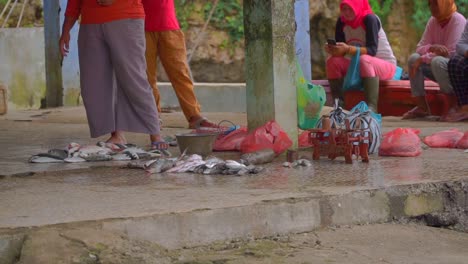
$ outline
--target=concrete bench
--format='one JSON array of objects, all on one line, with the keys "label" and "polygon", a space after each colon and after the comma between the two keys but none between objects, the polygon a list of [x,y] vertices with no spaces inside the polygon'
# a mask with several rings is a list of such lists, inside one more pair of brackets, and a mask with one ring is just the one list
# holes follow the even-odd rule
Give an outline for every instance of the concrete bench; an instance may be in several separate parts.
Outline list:
[{"label": "concrete bench", "polygon": [[[378,111],[384,116],[400,116],[417,105],[411,94],[410,84],[409,80],[389,80],[387,81],[380,81],[380,87]],[[428,80],[425,81],[426,97],[434,115],[441,115],[447,112],[449,107],[447,97],[438,91],[440,90],[438,83]],[[364,100],[364,95],[362,91],[350,91],[345,93],[345,109],[350,109],[358,103]],[[331,93],[328,80],[312,80],[313,84],[324,86],[327,96],[326,105],[331,106],[333,105]]]}]

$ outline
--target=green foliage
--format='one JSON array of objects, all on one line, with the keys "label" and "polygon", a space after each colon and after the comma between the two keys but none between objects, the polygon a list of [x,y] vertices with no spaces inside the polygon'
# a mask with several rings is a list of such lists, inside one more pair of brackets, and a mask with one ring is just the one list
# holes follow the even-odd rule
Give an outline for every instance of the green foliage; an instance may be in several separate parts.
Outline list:
[{"label": "green foliage", "polygon": [[[210,25],[218,29],[224,30],[228,33],[231,42],[234,43],[242,39],[243,39],[244,30],[243,23],[243,13],[242,2],[239,0],[219,0],[210,21]],[[198,10],[195,9],[196,4],[196,0],[175,0],[176,13],[182,30],[186,30],[189,26],[189,17]],[[213,1],[208,1],[202,5],[202,15],[205,20],[207,19],[213,6]]]},{"label": "green foliage", "polygon": [[[427,0],[414,0],[414,13],[412,17],[414,27],[420,32],[424,31],[427,22],[431,16],[431,15]],[[456,0],[455,2],[457,5],[457,12],[462,13],[460,14],[466,15],[468,12],[468,0]]]},{"label": "green foliage", "polygon": [[387,19],[387,18],[390,13],[392,9],[392,6],[394,2],[393,0],[369,0],[369,4],[371,5],[373,11],[382,21],[382,23],[385,23]]},{"label": "green foliage", "polygon": [[174,2],[176,11],[176,15],[182,30],[187,30],[188,26],[189,26],[188,22],[188,18],[190,15],[194,10],[194,8],[193,1],[187,0],[175,0]]},{"label": "green foliage", "polygon": [[[219,29],[227,31],[230,37],[232,42],[236,42],[240,40],[244,37],[243,12],[242,3],[237,0],[219,0],[210,22],[211,25]],[[209,2],[204,5],[205,20],[207,19],[211,10],[213,6],[213,2]]]}]

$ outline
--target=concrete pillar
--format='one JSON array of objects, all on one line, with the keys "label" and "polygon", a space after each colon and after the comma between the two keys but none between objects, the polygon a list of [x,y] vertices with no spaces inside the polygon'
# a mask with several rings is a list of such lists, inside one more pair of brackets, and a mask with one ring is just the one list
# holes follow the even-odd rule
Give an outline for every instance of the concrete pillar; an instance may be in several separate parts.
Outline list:
[{"label": "concrete pillar", "polygon": [[45,59],[46,75],[46,107],[57,107],[63,105],[63,91],[61,65],[61,55],[59,49],[60,26],[59,13],[60,9],[59,0],[48,0],[44,2],[43,8],[44,18]]},{"label": "concrete pillar", "polygon": [[276,120],[297,146],[297,104],[295,78],[296,71],[295,60],[295,33],[294,0],[244,0],[244,23],[246,52],[245,57],[247,105],[247,119],[249,129],[253,129],[262,125],[271,120]]},{"label": "concrete pillar", "polygon": [[295,0],[295,19],[297,28],[295,38],[295,45],[297,58],[306,79],[307,80],[312,80],[311,61],[310,31],[309,12],[309,0]]}]

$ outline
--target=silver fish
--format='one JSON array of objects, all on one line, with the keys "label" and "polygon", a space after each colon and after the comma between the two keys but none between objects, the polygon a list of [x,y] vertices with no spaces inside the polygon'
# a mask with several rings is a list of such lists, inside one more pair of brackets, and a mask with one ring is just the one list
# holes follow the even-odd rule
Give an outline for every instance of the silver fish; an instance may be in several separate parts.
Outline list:
[{"label": "silver fish", "polygon": [[212,168],[220,164],[224,164],[225,162],[225,161],[217,157],[213,157],[215,156],[211,157],[208,157],[205,161],[207,169],[208,168]]},{"label": "silver fish", "polygon": [[211,167],[207,167],[203,172],[203,174],[208,175],[218,174],[222,174],[223,170],[227,169],[224,161],[221,163],[217,164],[214,166],[210,168]]},{"label": "silver fish", "polygon": [[120,153],[112,155],[112,160],[119,161],[132,160],[133,158],[126,153]]},{"label": "silver fish", "polygon": [[51,155],[51,157],[55,157],[55,158],[63,160],[64,159],[68,157],[68,151],[61,149],[50,149],[48,152],[49,155]]},{"label": "silver fish", "polygon": [[174,167],[176,163],[176,159],[171,159],[160,158],[159,160],[158,158],[155,162],[151,163],[151,165],[145,169],[147,172],[154,173],[160,173],[170,169]]},{"label": "silver fish", "polygon": [[80,157],[76,157],[78,156],[74,157],[69,157],[64,159],[65,162],[71,163],[86,162],[86,160]]},{"label": "silver fish", "polygon": [[63,160],[50,157],[45,156],[33,155],[29,160],[30,163],[58,163],[63,162]]},{"label": "silver fish", "polygon": [[305,159],[301,159],[294,161],[292,164],[291,163],[292,167],[296,167],[301,166],[308,167],[312,166],[312,164],[309,160]]},{"label": "silver fish", "polygon": [[129,162],[127,165],[128,168],[139,169],[144,169],[147,167],[145,166],[147,162],[145,161],[138,160],[134,160],[134,161]]},{"label": "silver fish", "polygon": [[236,161],[232,160],[226,160],[226,163],[225,164],[228,169],[238,170],[247,168],[247,166]]},{"label": "silver fish", "polygon": [[196,154],[192,154],[194,155],[187,156],[183,156],[179,159],[177,161],[175,165],[176,166],[167,171],[169,172],[191,172],[197,167],[201,165],[205,164],[205,162],[201,156]]},{"label": "silver fish", "polygon": [[112,160],[112,156],[108,154],[96,153],[91,153],[87,154],[80,154],[80,157],[86,160],[87,161],[108,161]]}]

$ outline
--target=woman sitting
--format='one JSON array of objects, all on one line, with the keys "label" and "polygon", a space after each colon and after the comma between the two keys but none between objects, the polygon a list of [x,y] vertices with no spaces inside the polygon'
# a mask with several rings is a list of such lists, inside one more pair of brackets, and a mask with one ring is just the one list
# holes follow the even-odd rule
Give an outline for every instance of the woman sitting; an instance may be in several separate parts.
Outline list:
[{"label": "woman sitting", "polygon": [[449,60],[448,67],[448,72],[453,88],[455,94],[458,100],[460,108],[455,112],[450,113],[446,116],[444,121],[454,122],[468,120],[468,23],[466,23],[464,31],[456,47],[456,54]]},{"label": "woman sitting", "polygon": [[344,98],[343,83],[350,64],[350,58],[346,55],[354,55],[360,48],[360,62],[359,60],[360,73],[363,83],[365,100],[372,110],[377,111],[378,107],[379,87],[379,79],[384,80],[392,79],[395,74],[396,68],[396,59],[378,17],[374,14],[367,0],[343,0],[340,4],[340,16],[336,24],[335,33],[336,45],[326,44],[325,51],[331,55],[326,62],[327,77],[329,81],[333,99],[339,99],[343,102]]},{"label": "woman sitting", "polygon": [[449,57],[455,53],[455,46],[460,37],[466,22],[465,17],[456,11],[457,9],[454,0],[429,0],[428,2],[432,16],[427,23],[426,28],[417,46],[416,52],[409,57],[408,66],[412,94],[416,99],[417,106],[403,115],[403,119],[409,119],[423,117],[427,116],[431,114],[430,109],[425,97],[424,76],[436,82],[440,85],[440,91],[448,96],[451,109],[456,106],[456,99],[453,93],[453,89],[450,83],[447,67]]}]

